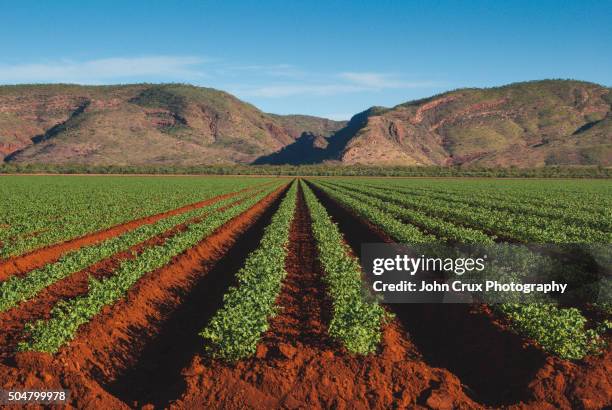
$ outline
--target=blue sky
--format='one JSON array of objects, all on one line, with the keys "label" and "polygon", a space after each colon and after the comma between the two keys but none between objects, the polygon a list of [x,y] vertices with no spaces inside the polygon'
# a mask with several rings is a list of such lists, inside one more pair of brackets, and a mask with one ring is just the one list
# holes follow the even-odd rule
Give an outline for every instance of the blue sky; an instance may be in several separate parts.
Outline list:
[{"label": "blue sky", "polygon": [[61,1],[0,0],[0,40],[0,84],[59,82],[106,84],[137,82],[184,82],[226,90],[268,112],[309,114],[344,119],[373,105],[389,106],[455,88],[499,85],[517,81],[548,78],[574,78],[612,86],[612,1],[410,1],[205,1]]}]

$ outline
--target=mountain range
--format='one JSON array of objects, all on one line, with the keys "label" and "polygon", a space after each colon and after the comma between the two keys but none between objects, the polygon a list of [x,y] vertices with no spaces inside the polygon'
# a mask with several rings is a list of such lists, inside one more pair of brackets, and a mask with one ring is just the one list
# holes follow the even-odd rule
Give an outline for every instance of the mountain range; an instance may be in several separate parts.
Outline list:
[{"label": "mountain range", "polygon": [[0,86],[0,158],[6,163],[82,164],[87,165],[173,165],[236,164],[299,164],[316,163],[382,165],[473,165],[497,167],[538,167],[548,165],[612,165],[612,89],[597,84],[570,80],[541,80],[483,89],[459,89],[424,99],[404,103],[391,108],[373,107],[352,117],[348,122],[303,115],[278,115],[265,113],[225,92],[213,89],[180,84],[143,84],[108,86],[50,85],[28,85]]}]

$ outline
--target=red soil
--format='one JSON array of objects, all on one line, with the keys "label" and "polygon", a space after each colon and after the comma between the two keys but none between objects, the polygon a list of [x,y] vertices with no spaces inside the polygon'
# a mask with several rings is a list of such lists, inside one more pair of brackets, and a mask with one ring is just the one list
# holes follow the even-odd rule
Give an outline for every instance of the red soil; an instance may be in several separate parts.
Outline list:
[{"label": "red soil", "polygon": [[97,243],[110,238],[117,236],[146,224],[154,223],[164,218],[197,209],[236,195],[242,192],[255,188],[257,186],[253,186],[239,191],[226,194],[191,204],[168,211],[123,223],[104,230],[88,234],[81,237],[70,240],[38,249],[26,254],[13,257],[0,261],[0,281],[4,281],[12,275],[23,274],[29,271],[40,268],[45,265],[57,261],[63,254],[81,247]]},{"label": "red soil", "polygon": [[77,338],[54,357],[38,353],[20,353],[15,356],[16,368],[0,365],[0,378],[3,389],[63,386],[72,390],[72,405],[79,408],[125,408],[125,404],[102,388],[100,384],[110,383],[138,360],[138,355],[158,332],[172,311],[182,304],[185,295],[210,269],[236,241],[246,229],[277,201],[286,187],[282,187],[267,196],[255,206],[233,219],[197,245],[175,258],[172,263],[145,276],[131,289],[126,297],[111,307],[107,307],[91,322],[80,329]]},{"label": "red soil", "polygon": [[388,408],[392,406],[418,408],[476,408],[480,406],[464,395],[459,380],[447,371],[430,367],[424,363],[398,323],[393,324],[386,329],[380,354],[363,357],[353,356],[328,337],[327,328],[331,306],[327,298],[322,278],[323,272],[317,261],[317,251],[312,235],[310,218],[301,193],[291,231],[289,251],[286,262],[287,276],[277,303],[282,309],[280,314],[272,319],[254,358],[232,365],[197,355],[189,367],[183,371],[187,387],[182,397],[173,405],[180,408]]},{"label": "red soil", "polygon": [[[288,272],[278,303],[282,309],[272,320],[255,357],[232,365],[203,356],[201,342],[197,333],[221,304],[223,292],[233,283],[233,276],[258,241],[278,202],[283,189],[279,189],[251,209],[231,221],[192,249],[179,256],[170,264],[143,277],[122,301],[104,311],[80,330],[77,339],[55,356],[29,353],[15,355],[15,368],[0,364],[0,388],[64,387],[72,390],[72,405],[79,408],[114,408],[139,407],[150,403],[156,407],[169,406],[179,408],[331,408],[481,408],[485,406],[519,408],[602,408],[612,404],[612,351],[574,363],[547,356],[530,341],[521,339],[507,329],[507,324],[492,314],[485,306],[438,305],[391,306],[398,316],[384,331],[382,345],[377,355],[354,357],[327,336],[327,329],[331,307],[325,291],[308,213],[301,193],[292,227],[286,267]],[[318,195],[343,232],[354,253],[359,255],[361,243],[387,239],[318,191]],[[493,397],[496,388],[500,397]]]},{"label": "red soil", "polygon": [[[116,270],[122,261],[135,258],[148,247],[164,244],[165,240],[187,229],[189,224],[198,222],[205,217],[208,212],[199,217],[194,218],[187,222],[173,227],[160,235],[135,245],[125,251],[120,252],[85,269],[75,273],[53,284],[42,291],[33,299],[23,302],[12,309],[0,313],[0,360],[9,363],[15,353],[17,344],[24,338],[24,324],[40,319],[49,319],[51,311],[58,301],[76,297],[87,292],[90,276],[99,279],[109,276]],[[219,209],[222,210],[242,202],[247,198],[242,198]],[[253,191],[252,196],[257,195],[261,190]]]},{"label": "red soil", "polygon": [[[465,384],[469,396],[487,405],[517,408],[576,408],[597,409],[612,406],[612,343],[608,343],[608,347],[602,355],[588,357],[576,363],[553,357],[542,351],[534,341],[522,338],[510,330],[508,322],[495,316],[488,307],[450,304],[427,305],[423,304],[396,304],[388,306],[408,331],[412,340],[428,364],[450,370]],[[361,243],[390,241],[370,225],[330,198],[324,192],[313,187],[316,194],[339,225],[355,254],[360,254]]]},{"label": "red soil", "polygon": [[609,344],[608,348],[602,355],[588,357],[576,363],[571,362],[552,357],[548,357],[545,364],[539,370],[528,386],[533,397],[526,405],[515,406],[519,408],[525,408],[543,403],[550,403],[556,408],[574,408],[595,409],[612,407],[612,349]]}]

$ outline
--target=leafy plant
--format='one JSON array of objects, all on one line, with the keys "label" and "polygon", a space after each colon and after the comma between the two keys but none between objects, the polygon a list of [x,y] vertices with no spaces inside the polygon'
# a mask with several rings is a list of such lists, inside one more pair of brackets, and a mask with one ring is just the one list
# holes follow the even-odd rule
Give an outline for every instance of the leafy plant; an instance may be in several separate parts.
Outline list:
[{"label": "leafy plant", "polygon": [[202,221],[189,225],[187,230],[166,240],[163,244],[147,248],[139,256],[134,259],[123,261],[113,275],[99,281],[91,278],[88,293],[84,295],[58,303],[52,310],[49,320],[40,320],[26,326],[27,340],[19,344],[18,349],[22,351],[36,351],[54,353],[58,351],[60,347],[74,338],[80,326],[88,322],[101,311],[104,306],[112,305],[126,295],[129,290],[142,276],[171,262],[173,258],[195,245],[231,219],[253,206],[278,185],[275,185],[261,193],[238,204],[208,215]]},{"label": "leafy plant", "polygon": [[223,307],[215,314],[209,323],[200,333],[205,342],[206,349],[212,356],[231,361],[236,361],[253,355],[261,336],[269,327],[269,319],[278,311],[274,305],[282,286],[282,280],[286,276],[285,265],[291,222],[295,213],[297,185],[293,183],[265,231],[258,248],[249,255],[244,266],[236,275],[238,284],[230,288],[224,297]]},{"label": "leafy plant", "polygon": [[524,335],[537,341],[545,350],[555,354],[564,359],[580,359],[589,354],[598,353],[605,346],[605,342],[600,333],[605,329],[586,329],[587,320],[577,308],[560,308],[551,304],[503,304],[498,308],[511,319],[513,327]]},{"label": "leafy plant", "polygon": [[167,211],[188,204],[210,198],[220,193],[243,189],[258,183],[273,181],[268,178],[179,178],[120,177],[112,176],[96,178],[79,176],[4,176],[0,185],[0,259],[20,255],[41,247],[71,239],[135,219]]},{"label": "leafy plant", "polygon": [[[451,241],[489,244],[502,239],[510,239],[521,242],[557,243],[609,243],[611,238],[612,214],[606,189],[600,184],[580,184],[575,182],[547,183],[524,181],[491,182],[485,181],[464,181],[460,184],[452,181],[392,180],[326,179],[313,182],[332,198],[381,229],[397,241],[412,244],[433,241]],[[560,307],[552,303],[522,304],[506,303],[491,306],[510,319],[514,329],[524,336],[534,339],[545,350],[566,359],[577,359],[600,351],[605,342],[601,335],[609,328],[609,321],[603,321],[593,328],[589,328],[587,320],[579,309]],[[608,304],[601,302],[592,305],[605,313]],[[425,233],[436,235],[427,238]]]},{"label": "leafy plant", "polygon": [[312,218],[312,228],[316,241],[320,261],[326,273],[324,278],[333,306],[332,316],[329,328],[330,335],[340,341],[346,348],[350,352],[358,354],[369,354],[375,351],[381,339],[381,329],[385,321],[389,316],[380,305],[364,298],[361,277],[361,269],[357,260],[350,255],[348,247],[344,243],[342,235],[325,210],[308,187],[303,185],[306,202]]},{"label": "leafy plant", "polygon": [[[247,193],[222,200],[207,206],[165,218],[151,224],[146,224],[122,235],[108,239],[100,243],[78,249],[70,252],[61,257],[57,262],[46,265],[42,268],[34,270],[23,276],[13,276],[0,284],[0,312],[13,307],[20,303],[33,297],[45,288],[62,279],[91,265],[110,257],[116,253],[124,251],[137,244],[159,235],[177,225],[192,221],[208,212],[212,212],[252,193]],[[225,189],[232,189],[231,185]],[[218,192],[214,190],[211,194]]]}]

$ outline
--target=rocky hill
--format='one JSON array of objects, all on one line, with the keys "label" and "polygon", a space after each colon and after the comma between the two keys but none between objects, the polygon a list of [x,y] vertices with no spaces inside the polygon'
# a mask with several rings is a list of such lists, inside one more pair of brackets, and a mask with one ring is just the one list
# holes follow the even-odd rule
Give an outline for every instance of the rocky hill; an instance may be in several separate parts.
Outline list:
[{"label": "rocky hill", "polygon": [[427,99],[405,103],[390,109],[379,108],[362,114],[355,131],[343,139],[347,143],[338,151],[335,159],[344,163],[422,165],[475,164],[485,166],[502,166],[535,167],[554,164],[577,165],[595,164],[612,165],[612,94],[610,89],[591,83],[572,81],[550,80],[512,84],[502,87],[486,89],[464,89],[446,93]]},{"label": "rocky hill", "polygon": [[354,116],[348,123],[301,115],[280,116],[266,113],[222,91],[185,85],[72,86],[74,85],[0,86],[0,155],[5,162],[28,163],[119,165],[189,165],[234,163],[279,164],[330,163],[388,165],[465,165],[535,167],[549,165],[612,165],[612,89],[591,83],[566,80],[543,80],[486,89],[461,89],[389,108],[373,107]]},{"label": "rocky hill", "polygon": [[6,162],[27,163],[126,165],[166,164],[187,165],[231,163],[249,163],[260,157],[281,149],[306,132],[314,131],[324,136],[342,127],[344,123],[314,117],[269,115],[227,93],[213,89],[174,84],[162,85],[141,84],[120,86],[31,85],[0,87],[0,153]]}]

